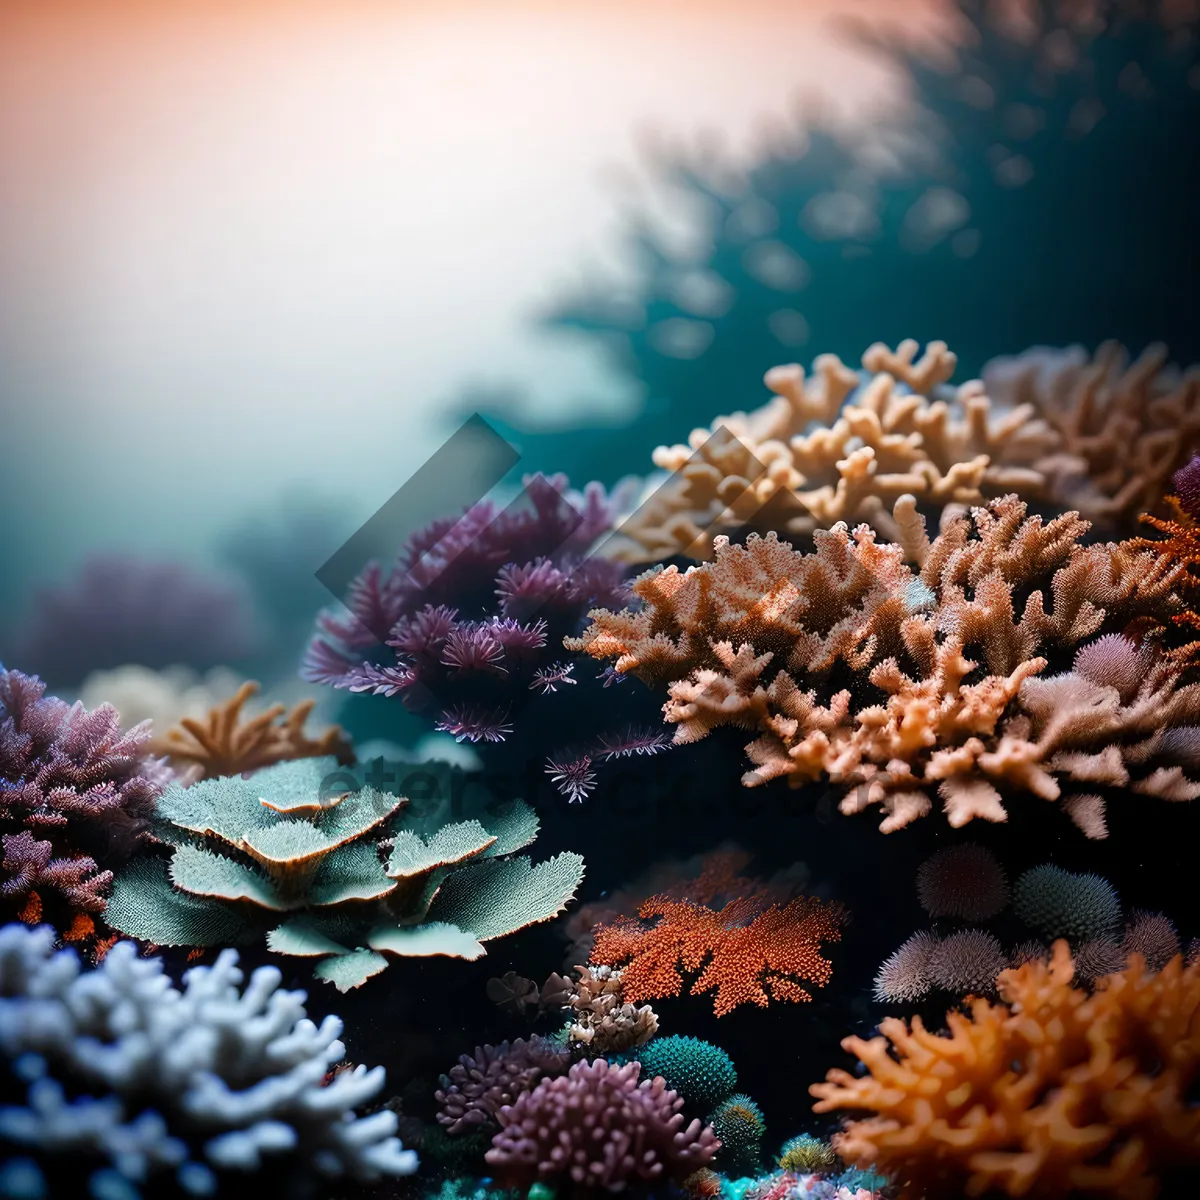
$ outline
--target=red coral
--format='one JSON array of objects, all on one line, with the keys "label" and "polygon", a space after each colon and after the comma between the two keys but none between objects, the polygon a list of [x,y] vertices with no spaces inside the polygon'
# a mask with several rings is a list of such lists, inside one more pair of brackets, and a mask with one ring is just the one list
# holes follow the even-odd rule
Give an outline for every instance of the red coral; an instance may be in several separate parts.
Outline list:
[{"label": "red coral", "polygon": [[745,1002],[765,1007],[770,1000],[798,1002],[812,1000],[798,978],[822,987],[831,976],[832,964],[820,954],[821,942],[838,942],[845,915],[842,906],[800,896],[785,905],[764,906],[760,895],[733,898],[718,909],[664,895],[650,898],[639,907],[640,921],[624,917],[597,929],[591,961],[622,966],[623,995],[632,1003],[682,993],[684,975],[699,972],[689,991],[695,996],[715,989],[714,1013],[721,1017]]}]

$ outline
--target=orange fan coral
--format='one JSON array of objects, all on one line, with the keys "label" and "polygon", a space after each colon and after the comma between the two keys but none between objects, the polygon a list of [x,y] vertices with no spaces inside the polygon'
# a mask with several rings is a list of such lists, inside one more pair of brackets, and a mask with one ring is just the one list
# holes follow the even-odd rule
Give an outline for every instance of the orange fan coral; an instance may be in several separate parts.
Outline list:
[{"label": "orange fan coral", "polygon": [[286,761],[331,755],[343,762],[353,762],[351,747],[338,726],[332,726],[313,739],[306,736],[303,726],[315,703],[311,698],[296,705],[288,712],[282,703],[273,704],[257,716],[242,719],[242,707],[259,689],[259,684],[247,680],[229,700],[213,708],[202,721],[185,716],[177,726],[151,741],[151,752],[166,757],[187,782],[245,773]]},{"label": "orange fan coral", "polygon": [[802,979],[822,987],[831,977],[832,964],[820,954],[821,942],[838,942],[845,917],[843,907],[804,897],[768,906],[758,894],[732,899],[719,909],[665,896],[651,897],[638,908],[641,921],[623,917],[596,930],[592,962],[623,966],[622,985],[625,1000],[637,1004],[647,999],[680,995],[684,982],[682,973],[699,973],[689,991],[695,996],[715,989],[714,1013],[721,1017],[745,1002],[765,1007],[770,1000],[799,1002],[811,1000],[811,995],[796,979]]},{"label": "orange fan coral", "polygon": [[1146,1200],[1158,1194],[1157,1172],[1200,1164],[1200,1108],[1189,1102],[1189,1090],[1200,1076],[1200,965],[1184,966],[1178,955],[1159,974],[1150,974],[1140,956],[1124,971],[1101,980],[1093,993],[1071,987],[1075,969],[1066,942],[1058,941],[1051,962],[1032,962],[998,976],[1002,1004],[976,999],[967,1013],[947,1013],[948,1036],[927,1032],[919,1018],[882,1020],[880,1038],[847,1038],[842,1045],[869,1069],[862,1078],[836,1068],[811,1089],[818,1112],[866,1110],[872,1116],[849,1121],[833,1143],[844,1160],[861,1165],[874,1164],[900,1182],[900,1197],[1000,1194],[1035,1197],[1084,1195]]}]

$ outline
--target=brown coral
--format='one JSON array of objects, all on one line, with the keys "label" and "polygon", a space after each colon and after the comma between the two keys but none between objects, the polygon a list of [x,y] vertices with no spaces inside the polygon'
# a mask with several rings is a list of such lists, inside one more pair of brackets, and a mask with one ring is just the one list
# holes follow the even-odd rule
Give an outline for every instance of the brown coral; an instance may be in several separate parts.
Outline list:
[{"label": "brown coral", "polygon": [[836,1068],[811,1088],[817,1112],[865,1112],[872,1115],[849,1121],[833,1143],[844,1160],[864,1166],[875,1164],[899,1182],[901,1197],[978,1195],[992,1191],[1012,1196],[1053,1197],[1081,1194],[1147,1200],[1157,1194],[1157,1173],[1173,1167],[1200,1165],[1200,1110],[1188,1098],[1200,1071],[1200,965],[1185,966],[1178,956],[1156,975],[1137,957],[1126,970],[1101,980],[1093,993],[1071,987],[1075,968],[1066,943],[1059,941],[1049,964],[1037,961],[1002,973],[997,982],[1003,1003],[974,999],[967,1013],[947,1013],[948,1035],[929,1033],[920,1020],[884,1019],[876,1039],[847,1038],[842,1046],[867,1066],[863,1077]]},{"label": "brown coral", "polygon": [[831,976],[832,964],[819,953],[823,942],[839,942],[845,915],[843,907],[800,896],[784,905],[765,905],[761,897],[753,895],[730,900],[719,909],[663,896],[651,898],[639,907],[639,920],[623,918],[597,929],[592,962],[623,966],[621,980],[624,997],[630,1003],[682,993],[685,974],[698,973],[689,991],[695,996],[715,989],[714,1013],[721,1017],[745,1002],[765,1007],[770,1000],[799,1002],[811,1000],[811,995],[797,980],[823,986]]},{"label": "brown coral", "polygon": [[622,1053],[647,1043],[658,1031],[658,1019],[651,1006],[632,1003],[624,994],[623,973],[619,968],[599,965],[576,967],[577,978],[564,998],[571,1011],[568,1039],[571,1044],[583,1047],[589,1054],[603,1056]]},{"label": "brown coral", "polygon": [[312,739],[304,733],[304,725],[316,701],[308,699],[289,710],[278,702],[254,717],[243,717],[242,708],[259,689],[259,684],[247,680],[229,700],[213,708],[203,720],[184,716],[178,725],[151,740],[151,752],[168,758],[173,768],[188,782],[245,773],[286,761],[331,755],[343,762],[354,761],[350,746],[339,727],[332,726]]},{"label": "brown coral", "polygon": [[1082,545],[1089,524],[1071,512],[1045,523],[1011,495],[950,519],[932,542],[910,495],[894,506],[901,544],[878,543],[871,528],[838,526],[815,534],[816,551],[802,554],[773,535],[751,535],[742,547],[717,538],[714,561],[682,572],[671,566],[644,574],[633,584],[641,609],[592,612],[592,626],[566,644],[669,690],[664,712],[679,743],[695,741],[724,724],[753,731],[747,787],[783,777],[795,787],[826,776],[845,788],[841,809],[848,814],[880,804],[888,832],[930,811],[936,794],[955,827],[976,818],[1007,819],[1001,789],[1063,800],[1064,811],[1091,837],[1105,834],[1100,786],[1121,787],[1174,800],[1197,795],[1164,731],[1200,724],[1200,690],[1181,687],[1170,663],[1154,663],[1154,651],[1120,639],[1083,650],[1075,672],[1044,678],[1049,654],[1078,646],[1109,624],[1161,619],[1180,606],[1174,587],[1181,570],[1128,543]]},{"label": "brown coral", "polygon": [[816,358],[811,378],[796,364],[774,368],[764,379],[774,397],[757,410],[717,418],[709,429],[693,430],[686,445],[657,448],[653,463],[671,475],[622,526],[614,552],[629,561],[648,561],[680,553],[710,559],[716,535],[775,529],[791,537],[804,536],[840,521],[866,521],[890,537],[898,533],[890,511],[900,495],[911,494],[925,507],[976,504],[1014,490],[1030,499],[1074,504],[1091,518],[1113,525],[1129,524],[1140,511],[1159,504],[1171,471],[1200,445],[1200,372],[1179,377],[1163,369],[1165,353],[1154,347],[1128,368],[1118,346],[1106,344],[1088,364],[1068,353],[1055,359],[1049,372],[1036,354],[996,363],[985,378],[951,386],[957,358],[942,342],[930,342],[918,359],[918,343],[909,339],[893,350],[876,343],[861,358],[868,382],[831,354]]}]

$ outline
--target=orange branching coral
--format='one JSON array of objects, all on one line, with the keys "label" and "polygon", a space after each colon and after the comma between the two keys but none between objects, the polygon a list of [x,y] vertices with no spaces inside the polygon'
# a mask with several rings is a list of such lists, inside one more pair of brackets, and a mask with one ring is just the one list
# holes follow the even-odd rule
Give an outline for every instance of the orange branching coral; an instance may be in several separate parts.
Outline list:
[{"label": "orange branching coral", "polygon": [[351,748],[339,727],[333,726],[311,739],[304,733],[304,725],[315,703],[312,699],[301,702],[288,711],[283,704],[275,703],[256,716],[244,718],[241,709],[259,689],[259,684],[247,680],[229,700],[212,709],[204,719],[184,717],[177,726],[151,741],[151,752],[166,757],[187,782],[245,773],[286,761],[331,755],[343,762],[353,761]]},{"label": "orange branching coral", "polygon": [[863,1077],[836,1068],[811,1088],[817,1112],[867,1112],[871,1116],[849,1120],[833,1144],[844,1160],[863,1166],[874,1164],[898,1181],[900,1197],[1006,1195],[1050,1198],[1071,1195],[1110,1196],[1126,1200],[1148,1200],[1158,1194],[1157,1173],[1176,1167],[1200,1166],[1200,1109],[1188,1097],[1200,1074],[1200,963],[1185,967],[1178,956],[1154,975],[1136,955],[1128,969],[1099,981],[1094,992],[1072,988],[1074,966],[1066,942],[1058,941],[1050,962],[1036,961],[1002,973],[997,981],[1003,1004],[974,999],[966,1013],[948,1012],[946,1036],[927,1032],[920,1019],[885,1018],[875,1039],[847,1038],[842,1046],[867,1066]]},{"label": "orange branching coral", "polygon": [[799,1002],[811,1000],[811,995],[797,980],[823,986],[831,976],[832,964],[820,954],[822,942],[838,942],[845,917],[843,907],[800,896],[784,905],[765,905],[759,895],[731,899],[719,909],[662,896],[649,899],[639,907],[640,921],[623,917],[596,930],[592,961],[622,967],[621,979],[624,998],[631,1003],[681,994],[685,974],[699,973],[689,990],[694,996],[715,990],[714,1013],[721,1017],[745,1002],[765,1007],[770,1000]]},{"label": "orange branching coral", "polygon": [[[867,526],[817,532],[814,553],[800,553],[771,534],[736,546],[718,537],[714,561],[682,572],[670,567],[647,573],[634,582],[641,609],[592,612],[592,625],[568,644],[669,690],[664,712],[678,743],[693,742],[726,724],[752,731],[747,787],[785,777],[793,787],[826,777],[846,787],[841,806],[846,814],[880,804],[887,832],[931,811],[935,795],[955,827],[976,818],[1007,819],[1000,787],[1056,799],[1089,836],[1104,836],[1103,799],[1094,794],[1098,786],[1124,787],[1172,799],[1190,799],[1200,788],[1185,779],[1157,731],[1200,723],[1200,691],[1178,687],[1177,675],[1129,642],[1098,655],[1088,650],[1076,671],[1043,678],[1053,654],[1076,649],[1106,626],[1123,627],[1136,618],[1161,620],[1180,607],[1174,586],[1182,569],[1128,543],[1082,545],[1089,524],[1071,512],[1044,523],[1012,495],[952,518],[931,542],[911,497],[902,497],[893,510],[902,541],[880,544]],[[1077,798],[1058,776],[1087,790]]]}]

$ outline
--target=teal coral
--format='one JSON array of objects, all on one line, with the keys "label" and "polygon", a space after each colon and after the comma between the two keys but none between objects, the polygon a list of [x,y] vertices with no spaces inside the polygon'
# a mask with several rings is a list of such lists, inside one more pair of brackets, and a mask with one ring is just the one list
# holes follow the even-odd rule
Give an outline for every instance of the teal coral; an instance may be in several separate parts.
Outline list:
[{"label": "teal coral", "polygon": [[450,802],[416,805],[368,786],[329,794],[328,781],[339,777],[333,759],[311,759],[272,767],[249,778],[225,777],[169,788],[158,803],[154,832],[173,852],[168,865],[158,858],[139,858],[115,880],[107,920],[122,933],[156,944],[196,946],[249,941],[265,934],[269,950],[281,954],[320,959],[314,974],[346,992],[387,968],[389,955],[405,957],[444,956],[476,960],[486,952],[482,943],[555,916],[574,895],[583,874],[583,858],[567,851],[537,865],[513,854],[536,839],[540,822],[523,802],[461,804],[451,819]]},{"label": "teal coral", "polygon": [[737,1083],[737,1074],[732,1059],[723,1049],[709,1042],[689,1036],[672,1035],[655,1039],[628,1057],[641,1062],[645,1078],[662,1077],[670,1089],[678,1093],[689,1106],[708,1109],[730,1096]]},{"label": "teal coral", "polygon": [[727,1098],[711,1112],[708,1121],[721,1143],[718,1162],[723,1166],[756,1166],[759,1160],[761,1144],[765,1131],[765,1120],[761,1110],[751,1097],[743,1093],[737,1093]]}]

